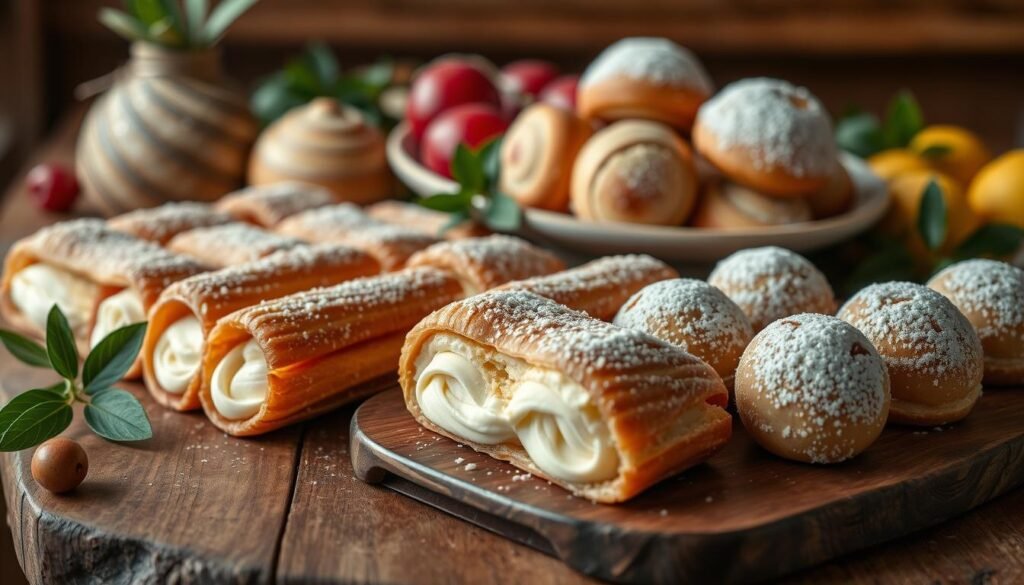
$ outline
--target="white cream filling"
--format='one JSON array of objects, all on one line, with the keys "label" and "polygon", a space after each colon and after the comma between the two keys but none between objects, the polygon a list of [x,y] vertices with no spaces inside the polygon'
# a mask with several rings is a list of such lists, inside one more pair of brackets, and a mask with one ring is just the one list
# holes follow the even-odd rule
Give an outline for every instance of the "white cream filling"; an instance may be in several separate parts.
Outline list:
[{"label": "white cream filling", "polygon": [[263,352],[255,340],[251,339],[247,343],[238,345],[225,355],[215,368],[211,380],[211,394],[215,408],[224,417],[230,420],[239,420],[248,418],[256,414],[266,398],[268,391],[268,366]]},{"label": "white cream filling", "polygon": [[194,375],[198,372],[201,360],[203,341],[203,331],[198,319],[192,315],[182,318],[170,325],[159,337],[154,350],[153,365],[155,377],[163,390],[173,394],[180,394],[185,391]]},{"label": "white cream filling", "polygon": [[10,287],[10,297],[13,304],[30,322],[41,330],[45,331],[48,315],[53,305],[57,305],[65,315],[72,329],[78,331],[87,326],[90,320],[91,313],[99,294],[99,287],[94,283],[70,272],[44,263],[38,263],[27,266],[12,276]]},{"label": "white cream filling", "polygon": [[126,289],[103,300],[97,309],[96,320],[90,338],[90,347],[94,347],[108,335],[119,328],[146,320],[146,316],[141,299],[137,293],[130,289]]},{"label": "white cream filling", "polygon": [[533,366],[521,360],[475,347],[455,336],[437,335],[428,344],[417,359],[416,399],[420,409],[427,419],[454,435],[480,444],[493,445],[513,441],[519,442],[538,468],[551,477],[571,482],[598,482],[614,478],[618,472],[619,456],[606,425],[584,388],[560,372]]}]

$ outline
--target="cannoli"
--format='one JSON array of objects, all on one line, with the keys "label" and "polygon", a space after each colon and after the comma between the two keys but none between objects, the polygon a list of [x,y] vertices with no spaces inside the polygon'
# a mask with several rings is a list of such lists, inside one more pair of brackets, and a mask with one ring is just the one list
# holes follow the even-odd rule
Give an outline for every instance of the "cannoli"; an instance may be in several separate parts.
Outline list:
[{"label": "cannoli", "polygon": [[217,209],[232,216],[238,220],[254,224],[266,228],[272,228],[286,218],[304,211],[336,203],[336,199],[331,192],[319,186],[293,181],[286,181],[265,185],[249,187],[224,196],[216,205]]},{"label": "cannoli", "polygon": [[198,202],[170,202],[157,207],[139,209],[110,218],[107,223],[113,229],[130,234],[141,239],[155,242],[163,246],[174,237],[180,233],[194,229],[231,223],[236,220],[224,211],[219,211],[209,204]]},{"label": "cannoli", "polygon": [[472,237],[480,237],[489,235],[490,231],[478,222],[468,220],[448,228],[450,217],[447,213],[432,210],[413,203],[394,200],[387,200],[365,207],[365,213],[375,220],[385,223],[402,227],[432,236],[441,237],[450,240]]},{"label": "cannoli", "polygon": [[295,248],[305,245],[301,240],[276,234],[244,223],[234,223],[218,226],[195,229],[178,234],[166,244],[168,249],[197,259],[210,266],[221,268],[245,263],[267,256],[276,252]]},{"label": "cannoli", "polygon": [[466,297],[491,289],[508,282],[549,274],[565,269],[564,263],[551,253],[536,247],[522,239],[503,235],[493,235],[485,238],[471,238],[436,244],[413,255],[407,263],[407,267],[429,266],[445,270],[454,274],[463,285]]}]

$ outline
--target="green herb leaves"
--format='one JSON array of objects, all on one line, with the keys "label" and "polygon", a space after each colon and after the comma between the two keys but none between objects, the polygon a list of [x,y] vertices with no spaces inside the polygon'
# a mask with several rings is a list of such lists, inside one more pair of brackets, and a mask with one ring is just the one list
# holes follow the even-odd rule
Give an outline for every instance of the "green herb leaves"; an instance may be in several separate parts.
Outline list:
[{"label": "green herb leaves", "polygon": [[861,157],[866,158],[882,150],[890,148],[900,148],[908,146],[913,137],[923,128],[924,121],[921,109],[911,92],[904,90],[897,94],[889,103],[884,123],[880,123],[877,117],[871,114],[854,108],[847,112],[837,123],[835,133],[836,141],[840,148]]},{"label": "green herb leaves", "polygon": [[947,209],[941,188],[935,180],[930,180],[925,188],[919,206],[917,230],[928,248],[933,251],[938,250],[946,240],[948,229],[948,218]]},{"label": "green herb leaves", "polygon": [[86,423],[97,435],[113,441],[132,441],[148,439],[152,436],[152,429],[143,407],[132,394],[112,387],[131,367],[141,347],[146,328],[146,323],[136,323],[116,330],[99,342],[86,358],[82,371],[82,383],[78,383],[79,359],[73,333],[63,312],[55,305],[48,314],[46,338],[46,348],[13,332],[0,330],[0,339],[14,357],[31,366],[51,368],[64,379],[48,388],[29,390],[15,397],[0,410],[0,451],[15,451],[34,446],[58,434],[68,427],[73,417],[72,403],[83,402]]},{"label": "green herb leaves", "polygon": [[490,140],[475,151],[464,144],[458,145],[451,164],[452,175],[460,186],[456,193],[440,193],[417,199],[417,203],[425,207],[450,214],[450,221],[442,228],[442,232],[471,219],[479,221],[496,231],[511,232],[518,231],[522,223],[522,211],[514,199],[499,191],[500,159],[501,137]]},{"label": "green herb leaves", "polygon": [[98,17],[99,21],[117,34],[129,40],[149,42],[176,49],[195,49],[208,47],[217,43],[231,25],[258,0],[222,0],[210,14],[208,0],[184,0],[184,16],[177,0],[124,0],[124,11],[106,7],[101,8]]}]

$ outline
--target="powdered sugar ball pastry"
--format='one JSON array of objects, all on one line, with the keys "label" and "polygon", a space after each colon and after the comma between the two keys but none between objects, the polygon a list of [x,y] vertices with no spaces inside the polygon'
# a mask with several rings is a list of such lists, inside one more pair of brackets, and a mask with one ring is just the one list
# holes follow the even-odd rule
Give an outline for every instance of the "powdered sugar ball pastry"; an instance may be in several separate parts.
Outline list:
[{"label": "powdered sugar ball pastry", "polygon": [[753,329],[742,310],[719,290],[703,281],[692,279],[671,279],[648,285],[631,297],[614,318],[615,325],[645,332],[676,345],[704,361],[716,371],[730,390],[733,386],[735,371],[741,355],[753,336]]},{"label": "powdered sugar ball pastry", "polygon": [[837,154],[830,119],[822,104],[806,89],[777,79],[755,78],[738,81],[729,85],[700,108],[693,131],[694,147],[706,158],[731,179],[766,194],[782,197],[800,197],[816,192],[827,185],[836,167]]},{"label": "powdered sugar ball pastry", "polygon": [[801,313],[835,314],[836,302],[832,289],[825,277],[811,262],[796,253],[782,248],[770,246],[739,251],[719,262],[709,277],[708,282],[721,290],[746,313],[755,331],[759,331],[775,320]]},{"label": "powdered sugar ball pastry", "polygon": [[656,120],[689,132],[699,107],[714,92],[714,86],[703,66],[692,52],[665,38],[640,38],[625,38],[607,47],[587,68],[580,80],[577,96],[577,107],[582,116],[610,121],[632,118]]},{"label": "powdered sugar ball pastry", "polygon": [[1024,270],[1006,263],[983,259],[977,259],[957,263],[941,271],[928,282],[928,286],[947,297],[971,323],[979,337],[984,351],[984,384],[989,385],[1019,385],[1024,383]]},{"label": "powdered sugar ball pastry", "polygon": [[583,146],[574,164],[571,182],[571,206],[576,215],[585,221],[602,222],[621,222],[668,225],[679,225],[688,217],[696,201],[698,190],[698,181],[690,149],[676,133],[663,124],[640,120],[623,120],[596,132]]},{"label": "powdered sugar ball pastry", "polygon": [[889,421],[929,426],[957,421],[967,416],[981,394],[983,364],[981,344],[971,325],[953,304],[940,294],[924,286],[907,282],[887,282],[869,286],[861,290],[841,308],[838,317],[859,329],[873,344],[886,363],[890,379],[892,399]]},{"label": "powdered sugar ball pastry", "polygon": [[811,463],[836,463],[853,457],[867,449],[878,437],[886,422],[890,405],[889,379],[884,362],[869,340],[853,326],[834,317],[814,314],[800,314],[775,321],[756,336],[743,354],[736,373],[735,390],[736,407],[743,423],[753,439],[766,449],[784,458]]},{"label": "powdered sugar ball pastry", "polygon": [[690,221],[694,227],[725,229],[737,229],[784,225],[812,220],[812,210],[808,200],[800,198],[779,198],[762,195],[747,187],[728,181],[717,181],[706,185],[703,193]]}]

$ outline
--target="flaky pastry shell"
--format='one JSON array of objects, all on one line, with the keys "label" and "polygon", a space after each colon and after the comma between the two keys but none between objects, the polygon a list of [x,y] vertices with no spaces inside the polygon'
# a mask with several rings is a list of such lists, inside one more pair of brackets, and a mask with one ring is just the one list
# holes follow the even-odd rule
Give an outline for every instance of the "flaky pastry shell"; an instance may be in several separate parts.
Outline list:
[{"label": "flaky pastry shell", "polygon": [[180,233],[170,240],[166,246],[169,250],[198,259],[208,265],[220,268],[238,265],[253,261],[281,251],[294,249],[305,244],[297,238],[288,237],[244,223],[231,223],[222,225],[199,228]]},{"label": "flaky pastry shell", "polygon": [[198,228],[227,224],[236,220],[230,215],[216,209],[210,204],[199,202],[172,202],[156,207],[135,210],[108,219],[108,225],[115,230],[127,233],[142,239],[151,241],[164,245],[179,233]]},{"label": "flaky pastry shell", "polygon": [[564,263],[552,253],[537,247],[519,238],[501,235],[494,235],[484,238],[470,238],[436,244],[413,255],[407,262],[408,267],[429,266],[448,271],[457,277],[464,287],[466,296],[477,294],[509,282],[553,273],[565,269]]},{"label": "flaky pastry shell", "polygon": [[229,214],[239,221],[250,223],[266,228],[272,228],[288,217],[304,211],[336,203],[338,201],[330,191],[320,186],[294,181],[283,182],[253,186],[228,194],[217,202],[216,207],[219,211]]}]

